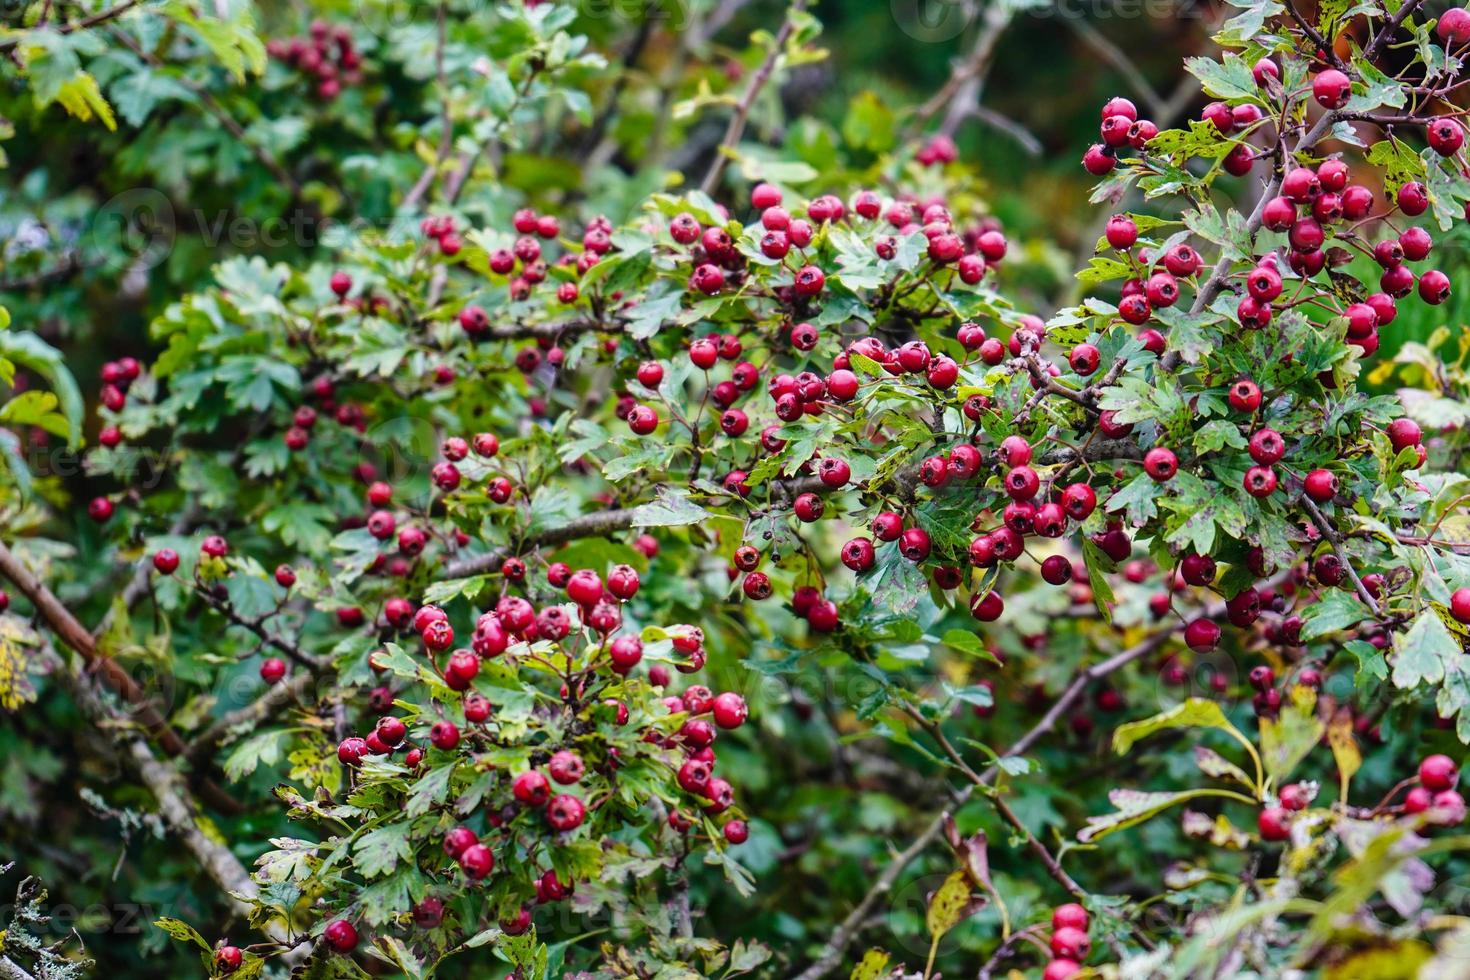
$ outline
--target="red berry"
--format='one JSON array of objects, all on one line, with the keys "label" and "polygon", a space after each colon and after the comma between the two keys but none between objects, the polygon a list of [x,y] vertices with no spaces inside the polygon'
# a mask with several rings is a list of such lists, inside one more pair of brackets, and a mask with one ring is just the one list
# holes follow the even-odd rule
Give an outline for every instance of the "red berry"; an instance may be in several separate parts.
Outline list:
[{"label": "red berry", "polygon": [[1453,617],[1458,621],[1462,623],[1470,624],[1470,587],[1463,587],[1454,591],[1450,597],[1449,609]]},{"label": "red berry", "polygon": [[[175,550],[170,548],[162,548],[154,554],[153,559],[154,568],[161,574],[170,575],[177,569],[180,561],[179,556]],[[0,607],[1,612],[4,607]]]},{"label": "red berry", "polygon": [[1326,469],[1315,469],[1308,473],[1304,480],[1304,489],[1308,497],[1319,503],[1324,503],[1334,498],[1338,491],[1338,481],[1336,476]]},{"label": "red berry", "polygon": [[1178,472],[1178,463],[1175,454],[1169,449],[1162,447],[1154,447],[1145,454],[1144,461],[1144,467],[1149,476],[1158,482],[1167,482]]},{"label": "red berry", "polygon": [[1274,806],[1263,808],[1258,815],[1258,828],[1263,840],[1270,842],[1278,842],[1288,840],[1290,836],[1290,813],[1283,807]]},{"label": "red berry", "polygon": [[1319,104],[1329,109],[1337,109],[1346,104],[1351,93],[1351,81],[1345,74],[1335,69],[1327,69],[1316,76],[1313,80],[1313,96]]},{"label": "red berry", "polygon": [[1421,763],[1419,769],[1420,782],[1427,789],[1436,792],[1453,789],[1458,779],[1458,768],[1454,761],[1445,755],[1437,754],[1426,757]]},{"label": "red berry", "polygon": [[345,919],[336,919],[329,923],[325,928],[322,935],[325,942],[333,951],[344,955],[349,953],[358,945],[358,933],[355,927]]}]

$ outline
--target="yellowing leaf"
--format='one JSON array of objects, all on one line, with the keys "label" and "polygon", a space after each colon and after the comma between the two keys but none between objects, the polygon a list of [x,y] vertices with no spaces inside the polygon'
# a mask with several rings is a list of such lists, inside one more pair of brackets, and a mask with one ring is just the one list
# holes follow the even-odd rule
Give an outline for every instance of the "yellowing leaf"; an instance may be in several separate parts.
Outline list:
[{"label": "yellowing leaf", "polygon": [[862,959],[852,971],[849,980],[876,980],[884,974],[890,959],[889,953],[873,947],[865,953]]},{"label": "yellowing leaf", "polygon": [[1322,739],[1326,726],[1315,714],[1316,694],[1309,688],[1298,685],[1291,690],[1288,703],[1284,705],[1278,718],[1261,720],[1259,728],[1263,762],[1266,770],[1278,786],[1282,784],[1301,761]]},{"label": "yellowing leaf", "polygon": [[110,130],[116,130],[116,120],[110,105],[103,96],[94,77],[86,71],[81,71],[61,85],[55,95],[54,101],[59,103],[73,116],[83,121],[89,121],[95,116]]},{"label": "yellowing leaf", "polygon": [[1207,699],[1192,698],[1171,709],[1143,720],[1122,725],[1114,732],[1113,747],[1118,754],[1126,754],[1137,741],[1164,730],[1184,728],[1213,728],[1229,732],[1238,739],[1243,737],[1226,718],[1218,703]]},{"label": "yellowing leaf", "polygon": [[1362,765],[1362,756],[1353,734],[1353,719],[1350,711],[1342,710],[1335,714],[1327,729],[1327,736],[1339,773],[1342,800],[1346,803],[1349,781]]},{"label": "yellowing leaf", "polygon": [[956,870],[949,875],[930,901],[926,916],[926,925],[930,934],[936,939],[946,933],[971,913],[972,909],[970,898],[971,888],[969,874],[963,870]]}]

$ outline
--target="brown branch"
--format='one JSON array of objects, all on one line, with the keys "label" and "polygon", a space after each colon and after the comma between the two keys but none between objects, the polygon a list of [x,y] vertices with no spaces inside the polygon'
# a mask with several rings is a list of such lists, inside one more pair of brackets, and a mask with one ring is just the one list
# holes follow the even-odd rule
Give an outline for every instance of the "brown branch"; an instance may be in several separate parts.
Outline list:
[{"label": "brown branch", "polygon": [[318,669],[321,665],[318,660],[301,650],[298,646],[287,641],[266,629],[263,620],[247,618],[238,613],[228,601],[215,598],[202,587],[196,587],[195,593],[203,601],[222,615],[232,624],[248,630],[261,640],[263,644],[270,647],[300,665],[310,670]]},{"label": "brown branch", "polygon": [[1297,9],[1293,0],[1284,0],[1284,4],[1291,18],[1313,46],[1337,68],[1344,68],[1343,64],[1337,55],[1333,46],[1316,28],[1309,24]]},{"label": "brown branch", "polygon": [[[560,526],[529,536],[520,543],[523,548],[533,548],[559,544],[586,537],[600,536],[632,526],[637,517],[636,508],[621,508],[585,515]],[[463,559],[445,567],[443,574],[448,579],[464,578],[497,569],[502,561],[512,553],[509,548],[500,548],[488,553]]]},{"label": "brown branch", "polygon": [[[290,191],[294,200],[302,200],[304,196],[303,188],[293,175],[287,170],[270,150],[250,139],[241,124],[220,104],[206,87],[183,75],[176,75],[173,79],[190,91],[198,100],[201,106],[211,115],[237,140],[248,149],[265,168]],[[114,29],[110,32],[122,44],[153,68],[160,69],[167,67],[163,61],[140,46],[124,31]]]},{"label": "brown branch", "polygon": [[251,728],[293,705],[300,704],[312,685],[332,667],[324,663],[318,670],[308,669],[296,673],[290,679],[272,686],[256,700],[219,718],[189,744],[185,756],[196,769],[202,769],[208,765],[214,754],[234,733]]},{"label": "brown branch", "polygon": [[1380,49],[1398,29],[1409,15],[1413,13],[1421,4],[1423,0],[1404,0],[1397,12],[1376,36],[1371,41],[1363,53],[1364,59],[1370,62]]},{"label": "brown branch", "polygon": [[1060,18],[1086,45],[1090,47],[1122,77],[1145,105],[1150,119],[1162,128],[1167,124],[1161,117],[1167,112],[1168,104],[1145,78],[1132,59],[1085,18],[1064,13]]},{"label": "brown branch", "polygon": [[81,656],[89,673],[94,674],[129,707],[136,719],[160,745],[169,756],[178,756],[186,750],[184,742],[160,714],[147,695],[120,664],[98,648],[94,638],[56,597],[20,560],[9,548],[0,543],[0,574],[9,579],[30,601],[55,634],[69,647]]},{"label": "brown branch", "polygon": [[796,15],[805,10],[808,0],[793,0],[786,17],[772,44],[771,50],[764,61],[752,76],[737,106],[735,114],[730,121],[720,144],[716,147],[714,159],[701,184],[701,190],[708,195],[713,193],[729,157],[733,153],[742,135],[755,100],[773,73],[784,52],[785,45],[796,28]]},{"label": "brown branch", "polygon": [[1359,597],[1368,607],[1375,619],[1381,618],[1382,612],[1377,602],[1365,585],[1352,565],[1351,561],[1343,546],[1341,537],[1314,502],[1304,494],[1301,499],[1303,505],[1307,510],[1312,521],[1317,527],[1322,535],[1331,545],[1346,573],[1352,582]]},{"label": "brown branch", "polygon": [[[1212,270],[1209,277],[1200,287],[1190,311],[1193,316],[1199,314],[1211,304],[1219,293],[1229,275],[1234,263],[1229,255],[1222,255]],[[1253,238],[1261,226],[1265,207],[1268,201],[1275,197],[1281,185],[1282,175],[1278,170],[1263,190],[1251,214],[1247,219],[1245,233],[1247,238]],[[1335,113],[1329,112],[1321,115],[1304,137],[1299,148],[1311,148],[1337,118]],[[1169,351],[1160,362],[1164,370],[1174,370],[1181,360],[1178,351]]]},{"label": "brown branch", "polygon": [[1007,3],[992,2],[987,7],[982,26],[969,53],[961,60],[955,63],[947,80],[932,96],[917,109],[905,128],[902,143],[912,142],[922,128],[943,108],[950,106],[942,131],[950,134],[978,100],[985,76],[993,59],[1000,36],[1010,24],[1013,16],[1012,9]]},{"label": "brown branch", "polygon": [[[92,724],[109,735],[122,751],[123,757],[156,800],[162,820],[223,894],[235,915],[248,919],[254,910],[250,902],[258,893],[258,886],[244,866],[223,842],[203,832],[199,808],[179,772],[173,767],[158,760],[142,737],[122,724],[124,719],[106,704],[90,674],[73,672],[49,643],[40,655],[46,666]],[[280,924],[272,923],[261,929],[273,941],[284,944],[290,941]]]},{"label": "brown branch", "polygon": [[[812,964],[796,976],[793,980],[820,980],[836,967],[866,921],[870,911],[882,895],[889,891],[900,872],[942,833],[945,818],[952,811],[948,808],[935,816],[909,847],[895,856],[849,915],[844,918]],[[1140,642],[1110,658],[1078,671],[1071,682],[1040,720],[1000,756],[1001,760],[1021,755],[1050,731],[1084,696],[1089,685],[1123,667],[1156,651],[1172,636],[1180,624],[1168,623]],[[979,774],[978,780],[963,789],[953,807],[961,806],[977,787],[990,784],[1000,772],[998,760]],[[1222,602],[1208,606],[1203,615],[1214,618],[1224,614],[1225,606]]]},{"label": "brown branch", "polygon": [[441,0],[437,10],[436,23],[437,35],[435,51],[435,62],[436,78],[441,97],[441,130],[439,146],[434,161],[425,168],[400,205],[403,210],[411,210],[417,207],[450,154],[453,134],[449,93],[444,65],[444,54],[447,37],[447,4]]},{"label": "brown branch", "polygon": [[[66,23],[53,28],[38,28],[52,31],[63,35],[100,25],[117,17],[138,5],[142,0],[123,0],[123,2],[73,22]],[[11,51],[24,40],[23,36],[0,42],[0,53]]]}]

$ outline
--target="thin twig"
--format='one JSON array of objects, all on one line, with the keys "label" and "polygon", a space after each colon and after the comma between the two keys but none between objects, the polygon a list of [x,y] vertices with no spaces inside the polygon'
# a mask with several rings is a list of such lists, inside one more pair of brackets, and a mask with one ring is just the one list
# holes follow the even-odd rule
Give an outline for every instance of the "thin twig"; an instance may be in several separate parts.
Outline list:
[{"label": "thin twig", "polygon": [[[39,28],[63,35],[100,25],[117,17],[138,5],[142,0],[124,0],[121,3],[78,20],[54,27]],[[7,52],[17,47],[25,39],[23,35],[0,42],[0,53]]]},{"label": "thin twig", "polygon": [[787,41],[795,30],[797,15],[805,11],[809,0],[793,0],[782,26],[774,39],[767,57],[751,78],[728,125],[720,144],[716,147],[714,159],[701,184],[701,190],[707,195],[712,194],[730,156],[734,153],[745,128],[751,110],[758,95],[770,78],[783,55]]},{"label": "thin twig", "polygon": [[1368,607],[1375,619],[1381,618],[1381,610],[1376,600],[1360,578],[1343,546],[1341,537],[1315,503],[1304,494],[1301,499],[1313,522],[1323,536],[1332,546],[1346,573],[1352,582],[1359,597]]},{"label": "thin twig", "polygon": [[436,25],[437,29],[435,56],[436,79],[441,98],[441,131],[438,149],[434,160],[423,171],[402,202],[401,208],[407,212],[415,209],[447,160],[452,148],[453,131],[451,115],[450,96],[444,65],[444,54],[447,38],[447,3],[442,0],[437,9]]},{"label": "thin twig", "polygon": [[[231,135],[250,151],[263,166],[280,182],[289,189],[294,200],[304,200],[304,192],[302,186],[269,149],[250,139],[243,126],[220,104],[206,87],[183,75],[177,75],[173,79],[187,89],[195,96],[201,106],[221,124]],[[121,43],[151,67],[158,69],[166,67],[160,59],[140,46],[124,31],[113,28],[110,33]]]}]

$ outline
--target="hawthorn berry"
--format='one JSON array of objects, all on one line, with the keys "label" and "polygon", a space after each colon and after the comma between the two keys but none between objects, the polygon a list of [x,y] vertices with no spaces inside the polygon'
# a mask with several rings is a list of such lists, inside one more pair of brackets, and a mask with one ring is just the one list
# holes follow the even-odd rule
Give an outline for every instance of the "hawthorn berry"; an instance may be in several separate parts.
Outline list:
[{"label": "hawthorn berry", "polygon": [[327,924],[323,932],[322,937],[330,949],[339,954],[345,955],[351,953],[356,947],[359,939],[357,930],[349,920],[338,918]]},{"label": "hawthorn berry", "polygon": [[1178,463],[1175,454],[1169,449],[1162,447],[1154,447],[1145,454],[1144,461],[1144,469],[1152,479],[1158,482],[1167,482],[1178,472]]},{"label": "hawthorn berry", "polygon": [[243,963],[243,955],[240,949],[232,945],[223,945],[216,948],[214,955],[215,968],[219,973],[227,975],[236,972]]}]

